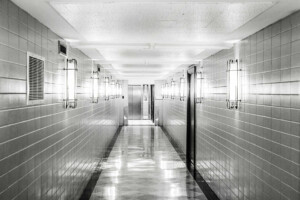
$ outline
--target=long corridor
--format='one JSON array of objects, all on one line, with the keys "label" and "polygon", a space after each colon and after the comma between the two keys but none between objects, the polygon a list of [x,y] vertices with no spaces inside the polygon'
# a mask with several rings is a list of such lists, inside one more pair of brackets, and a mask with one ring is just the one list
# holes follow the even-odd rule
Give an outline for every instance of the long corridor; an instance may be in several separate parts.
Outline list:
[{"label": "long corridor", "polygon": [[0,200],[187,200],[300,200],[300,0],[0,0]]},{"label": "long corridor", "polygon": [[206,198],[189,172],[181,159],[160,127],[150,126],[130,126],[123,127],[113,148],[106,162],[102,163],[102,172],[90,199],[93,200],[99,199],[114,200],[118,199],[127,200],[133,199],[148,200],[165,200],[206,199]]}]

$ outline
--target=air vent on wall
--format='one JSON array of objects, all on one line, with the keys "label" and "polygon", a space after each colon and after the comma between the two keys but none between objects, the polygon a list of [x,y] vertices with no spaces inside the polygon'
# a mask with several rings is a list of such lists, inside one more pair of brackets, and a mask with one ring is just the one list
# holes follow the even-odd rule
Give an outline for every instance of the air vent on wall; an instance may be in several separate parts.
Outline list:
[{"label": "air vent on wall", "polygon": [[33,54],[28,52],[27,55],[27,104],[31,105],[34,104],[39,104],[43,102],[44,98],[44,74],[45,62],[45,58]]},{"label": "air vent on wall", "polygon": [[58,41],[58,53],[63,56],[66,57],[67,55],[67,48],[66,44],[61,41]]}]

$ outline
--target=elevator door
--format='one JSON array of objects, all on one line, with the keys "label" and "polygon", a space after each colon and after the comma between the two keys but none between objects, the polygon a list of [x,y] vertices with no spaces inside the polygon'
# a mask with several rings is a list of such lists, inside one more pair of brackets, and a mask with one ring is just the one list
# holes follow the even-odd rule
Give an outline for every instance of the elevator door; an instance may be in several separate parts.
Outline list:
[{"label": "elevator door", "polygon": [[129,107],[128,114],[129,115],[128,118],[130,120],[141,120],[142,118],[142,87],[139,85],[129,85],[128,88],[128,109]]}]

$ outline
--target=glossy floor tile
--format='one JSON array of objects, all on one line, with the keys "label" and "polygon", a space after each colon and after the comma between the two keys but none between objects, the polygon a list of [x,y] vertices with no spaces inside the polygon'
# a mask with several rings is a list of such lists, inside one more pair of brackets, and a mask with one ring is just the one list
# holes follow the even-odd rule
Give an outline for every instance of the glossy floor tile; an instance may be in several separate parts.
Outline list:
[{"label": "glossy floor tile", "polygon": [[131,126],[144,125],[148,125],[146,126],[150,125],[154,125],[154,123],[150,120],[128,120],[128,125]]},{"label": "glossy floor tile", "polygon": [[114,146],[108,159],[102,166],[102,172],[93,192],[90,199],[95,200],[99,199],[114,200],[118,199],[127,200],[174,200],[197,199],[207,199],[204,195],[180,158],[163,132],[160,127],[150,126],[129,126],[123,128]]}]

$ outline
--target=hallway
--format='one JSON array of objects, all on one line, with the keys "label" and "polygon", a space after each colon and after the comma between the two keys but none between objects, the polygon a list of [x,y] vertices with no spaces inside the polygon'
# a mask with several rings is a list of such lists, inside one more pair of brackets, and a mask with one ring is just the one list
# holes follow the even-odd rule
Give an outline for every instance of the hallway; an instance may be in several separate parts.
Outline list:
[{"label": "hallway", "polygon": [[300,0],[90,0],[0,0],[0,200],[178,200],[194,199],[221,200],[300,200]]},{"label": "hallway", "polygon": [[150,126],[130,126],[123,127],[110,154],[108,160],[102,164],[102,172],[90,199],[95,200],[101,199],[110,200],[124,199],[128,200],[132,199],[149,200],[183,200],[187,199],[204,200],[206,198],[189,172],[186,168],[185,164],[179,156],[160,127]]}]

